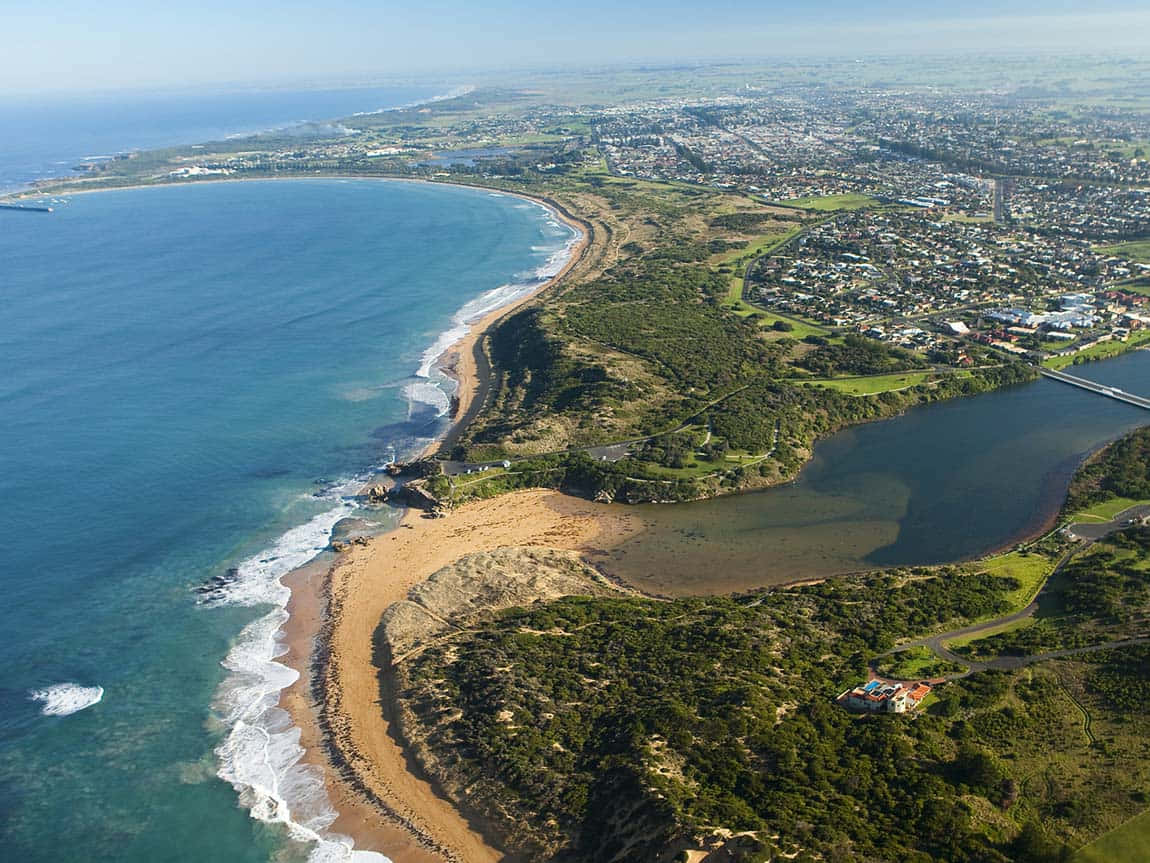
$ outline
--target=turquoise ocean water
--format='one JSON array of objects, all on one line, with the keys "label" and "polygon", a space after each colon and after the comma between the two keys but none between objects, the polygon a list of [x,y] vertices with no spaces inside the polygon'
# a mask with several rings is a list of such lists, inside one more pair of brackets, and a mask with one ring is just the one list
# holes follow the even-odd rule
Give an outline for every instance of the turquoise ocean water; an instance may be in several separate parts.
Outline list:
[{"label": "turquoise ocean water", "polygon": [[[331,814],[310,775],[291,766],[299,753],[290,727],[272,704],[292,674],[272,661],[286,593],[277,579],[326,545],[333,523],[356,512],[346,496],[364,474],[442,430],[449,386],[430,363],[474,315],[505,302],[554,270],[572,234],[537,205],[487,192],[424,184],[317,179],[213,184],[79,195],[49,215],[0,212],[0,526],[6,539],[0,565],[0,858],[5,860],[238,861],[347,856],[343,845],[286,843],[285,835],[321,832]],[[208,602],[194,589],[231,568],[234,578]]]}]

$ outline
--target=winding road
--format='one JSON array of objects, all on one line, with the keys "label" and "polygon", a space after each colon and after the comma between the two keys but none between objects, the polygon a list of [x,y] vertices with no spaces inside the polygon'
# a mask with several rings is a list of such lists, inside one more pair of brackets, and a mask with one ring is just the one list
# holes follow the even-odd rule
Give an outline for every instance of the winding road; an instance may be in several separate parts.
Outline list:
[{"label": "winding road", "polygon": [[1150,642],[1150,636],[1141,636],[1082,647],[1024,656],[1001,656],[979,661],[956,653],[946,648],[946,643],[960,638],[969,640],[980,635],[1032,617],[1039,608],[1042,596],[1053,579],[1072,559],[1112,532],[1128,527],[1133,521],[1150,516],[1150,505],[1137,505],[1121,512],[1109,521],[1095,524],[1077,523],[1068,526],[1067,532],[1081,540],[1058,560],[1034,600],[1022,609],[1006,616],[910,641],[872,659],[869,664],[873,675],[884,680],[899,680],[876,672],[881,659],[919,647],[926,647],[942,660],[967,667],[966,671],[933,678],[938,681],[959,679],[987,669],[1014,670],[1034,663]]}]

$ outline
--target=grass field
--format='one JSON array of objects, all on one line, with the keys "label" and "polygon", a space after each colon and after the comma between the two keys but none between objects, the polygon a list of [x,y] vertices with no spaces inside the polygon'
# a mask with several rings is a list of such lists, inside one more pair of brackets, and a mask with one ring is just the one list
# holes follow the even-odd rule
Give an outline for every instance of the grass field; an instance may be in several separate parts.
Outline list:
[{"label": "grass field", "polygon": [[1095,251],[1101,254],[1118,256],[1142,263],[1150,263],[1150,240],[1135,241],[1095,247]]},{"label": "grass field", "polygon": [[827,329],[796,317],[785,316],[768,312],[759,312],[761,324],[765,327],[770,327],[778,321],[784,321],[792,325],[791,331],[780,332],[779,336],[786,336],[800,340],[810,335],[825,335],[828,331]]},{"label": "grass field", "polygon": [[1139,500],[1122,497],[1115,497],[1080,511],[1071,516],[1071,521],[1097,521],[1101,522],[1110,521],[1119,513],[1130,507],[1140,504],[1150,503],[1150,501]]},{"label": "grass field", "polygon": [[1071,857],[1071,863],[1139,863],[1150,859],[1150,810],[1130,819],[1120,826],[1083,847]]},{"label": "grass field", "polygon": [[1112,287],[1131,293],[1138,294],[1145,296],[1150,296],[1150,277],[1143,276],[1116,283]]},{"label": "grass field", "polygon": [[1042,362],[1045,367],[1057,370],[1073,366],[1075,358],[1090,359],[1102,359],[1114,357],[1133,349],[1150,343],[1150,330],[1136,333],[1132,333],[1126,342],[1113,341],[1101,343],[1071,355],[1055,357],[1050,357]]},{"label": "grass field", "polygon": [[878,205],[878,201],[870,196],[859,194],[843,194],[821,197],[797,198],[779,202],[782,206],[825,212],[845,210],[855,210]]},{"label": "grass field", "polygon": [[951,673],[965,671],[966,667],[953,664],[940,659],[927,647],[919,646],[885,657],[877,669],[881,675],[903,680],[939,677]]},{"label": "grass field", "polygon": [[869,395],[903,389],[923,383],[934,373],[930,371],[920,371],[865,377],[840,378],[805,380],[800,383],[807,385],[818,385],[856,396]]},{"label": "grass field", "polygon": [[[740,317],[746,317],[761,311],[743,299],[746,267],[757,258],[769,253],[794,237],[802,228],[796,227],[790,230],[762,235],[751,242],[748,246],[716,255],[712,260],[712,265],[734,264],[737,272],[731,276],[728,286],[727,307]],[[794,326],[794,330],[786,334],[801,339],[806,335],[826,333],[825,329],[790,317],[784,318]],[[784,317],[776,315],[770,315],[762,320],[765,327],[769,326]]]},{"label": "grass field", "polygon": [[[992,636],[1029,627],[1035,623],[1035,617],[1029,617],[986,629],[974,634],[945,640],[945,647],[955,649]],[[978,653],[977,648],[974,653]]]},{"label": "grass field", "polygon": [[1012,611],[1020,610],[1030,603],[1041,588],[1053,566],[1053,562],[1043,554],[1015,551],[971,564],[971,572],[986,572],[998,576],[1012,577],[1020,582],[1020,587],[1006,596]]}]

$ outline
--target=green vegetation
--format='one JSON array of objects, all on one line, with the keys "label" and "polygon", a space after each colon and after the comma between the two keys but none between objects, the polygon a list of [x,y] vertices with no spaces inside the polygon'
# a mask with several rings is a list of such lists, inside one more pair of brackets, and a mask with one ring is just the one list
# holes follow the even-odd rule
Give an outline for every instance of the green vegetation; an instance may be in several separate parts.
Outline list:
[{"label": "green vegetation", "polygon": [[860,194],[843,194],[821,197],[800,198],[779,202],[780,206],[785,206],[822,212],[829,212],[845,210],[855,210],[879,205],[878,201],[872,197]]},{"label": "green vegetation", "polygon": [[838,375],[878,375],[924,367],[928,364],[923,357],[910,351],[883,343],[854,333],[846,334],[842,344],[829,344],[818,346],[798,361],[798,365],[814,374],[826,377]]},{"label": "green vegetation", "polygon": [[[671,860],[691,849],[718,847],[734,863],[789,857],[799,860],[1057,861],[1084,845],[1075,860],[1137,861],[1146,840],[1145,820],[1129,821],[1149,804],[1150,762],[1145,757],[1150,687],[1150,622],[1150,528],[1132,527],[1086,547],[1047,580],[1067,541],[1052,532],[1032,547],[963,566],[905,569],[735,597],[674,600],[573,598],[493,615],[431,647],[399,666],[399,697],[417,734],[424,763],[445,788],[465,789],[466,803],[494,823],[511,849],[531,859],[565,861]],[[975,662],[1103,645],[1102,649],[1008,671],[983,671],[938,687],[914,715],[858,717],[834,705],[834,695],[863,678],[874,656],[883,675],[909,680],[938,677],[964,670],[921,647],[889,652],[906,639],[1002,617],[1022,608],[1039,593],[1037,615],[949,645]],[[1115,443],[1081,468],[1071,484],[1072,504],[1110,502],[1150,481],[1150,428]],[[774,393],[777,417],[806,416],[793,388],[757,383],[708,410],[711,425],[752,448],[764,446],[771,426],[750,420],[737,401],[760,404]],[[648,463],[702,462],[698,452],[711,445],[702,423],[648,443]],[[732,454],[711,449],[707,457],[722,461]]]},{"label": "green vegetation", "polygon": [[1105,500],[1073,513],[1069,518],[1072,522],[1083,521],[1110,521],[1120,513],[1138,504],[1150,503],[1150,500],[1129,498],[1119,496]]},{"label": "green vegetation", "polygon": [[1111,358],[1140,347],[1150,345],[1150,331],[1143,330],[1132,333],[1125,342],[1112,340],[1098,343],[1075,353],[1062,356],[1049,357],[1042,362],[1044,366],[1057,370],[1088,362]]},{"label": "green vegetation", "polygon": [[901,374],[877,375],[861,377],[823,378],[800,382],[804,384],[826,387],[851,395],[871,395],[883,392],[900,390],[925,383],[932,377],[933,372],[926,371]]},{"label": "green vegetation", "polygon": [[1150,426],[1135,431],[1101,450],[1078,470],[1071,482],[1064,511],[1071,513],[1081,512],[1103,517],[1108,513],[1115,514],[1138,501],[1150,499]]},{"label": "green vegetation", "polygon": [[1136,527],[1111,535],[1107,540],[1099,542],[1064,566],[1049,589],[1042,594],[1034,625],[1009,629],[964,645],[961,651],[980,656],[1016,655],[1023,656],[1077,648],[1148,634],[1143,624],[1150,615],[1150,528]]},{"label": "green vegetation", "polygon": [[1135,863],[1135,861],[1150,859],[1150,810],[1133,818],[1079,850],[1071,859],[1073,863]]},{"label": "green vegetation", "polygon": [[1010,578],[1018,583],[1018,587],[1007,596],[1013,611],[1021,610],[1032,601],[1044,584],[1054,565],[1053,554],[1032,550],[1019,550],[984,560],[972,565],[973,570]]},{"label": "green vegetation", "polygon": [[1127,258],[1142,263],[1150,263],[1150,240],[1141,240],[1096,247],[1095,251],[1104,254]]},{"label": "green vegetation", "polygon": [[927,647],[919,646],[892,654],[879,664],[877,670],[880,675],[898,680],[917,680],[938,678],[946,675],[965,671],[966,667],[940,659]]},{"label": "green vegetation", "polygon": [[[465,789],[467,804],[492,821],[511,849],[531,859],[573,861],[672,860],[684,850],[719,845],[732,861],[763,861],[785,854],[799,860],[1053,861],[1143,809],[1150,766],[1141,755],[1150,720],[1123,705],[1145,703],[1147,656],[1126,650],[1101,652],[1096,663],[1064,663],[1008,673],[982,672],[942,687],[920,715],[858,717],[834,705],[834,695],[863,678],[868,657],[884,652],[901,638],[1003,613],[1020,585],[1012,579],[947,567],[883,573],[733,598],[655,600],[573,598],[496,615],[420,653],[399,667],[399,694],[435,776],[448,788]],[[901,661],[911,676],[934,671],[927,655],[910,651]],[[1082,708],[1105,751],[1095,751],[1083,734]]]}]

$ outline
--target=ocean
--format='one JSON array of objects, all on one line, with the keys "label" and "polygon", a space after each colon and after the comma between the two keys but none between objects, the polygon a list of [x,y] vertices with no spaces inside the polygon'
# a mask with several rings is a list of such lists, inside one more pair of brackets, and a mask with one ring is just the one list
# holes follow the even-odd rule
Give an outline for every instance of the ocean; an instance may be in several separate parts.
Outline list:
[{"label": "ocean", "polygon": [[76,165],[95,157],[105,157],[140,149],[150,149],[189,144],[343,118],[423,101],[450,93],[445,87],[409,86],[400,87],[368,87],[333,89],[249,89],[173,91],[44,96],[0,95],[0,192],[15,190],[34,180],[71,174]]},{"label": "ocean", "polygon": [[[349,496],[375,467],[414,451],[444,428],[450,387],[432,361],[477,316],[529,289],[558,268],[573,232],[533,203],[485,191],[407,182],[310,179],[219,183],[75,195],[49,215],[0,211],[0,411],[5,427],[0,439],[0,527],[7,538],[0,568],[4,599],[0,609],[0,859],[32,862],[72,857],[112,861],[253,861],[348,858],[339,840],[294,842],[322,834],[332,815],[314,776],[298,768],[296,736],[274,701],[295,674],[274,662],[287,593],[278,578],[323,550],[337,521],[358,515],[385,527],[393,512],[360,512]],[[222,588],[198,591],[215,577]]]}]

